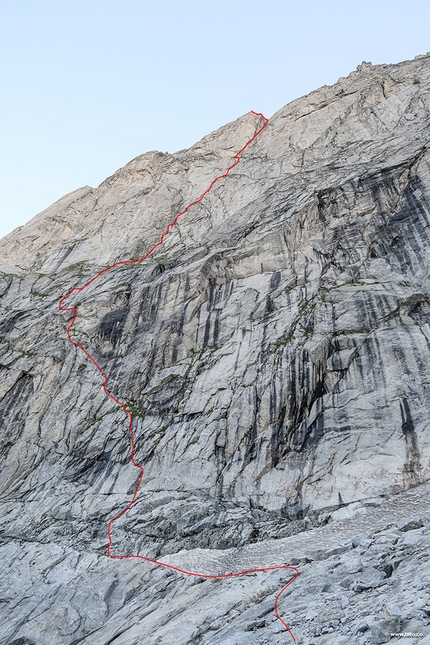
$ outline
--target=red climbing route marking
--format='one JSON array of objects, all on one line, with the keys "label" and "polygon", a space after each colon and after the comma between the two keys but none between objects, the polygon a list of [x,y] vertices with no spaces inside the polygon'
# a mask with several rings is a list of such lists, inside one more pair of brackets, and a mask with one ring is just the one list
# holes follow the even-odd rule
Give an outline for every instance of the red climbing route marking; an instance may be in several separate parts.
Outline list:
[{"label": "red climbing route marking", "polygon": [[263,119],[264,123],[261,127],[234,156],[234,163],[222,174],[216,177],[200,197],[186,206],[167,227],[157,243],[141,258],[118,261],[103,269],[81,287],[75,287],[65,296],[61,299],[58,305],[59,311],[73,311],[73,317],[67,328],[67,336],[70,343],[81,350],[94,365],[103,378],[103,388],[106,395],[124,410],[129,419],[129,429],[131,441],[131,463],[140,470],[140,474],[132,498],[125,508],[109,520],[107,528],[108,543],[107,556],[113,559],[140,559],[164,567],[182,574],[208,579],[220,579],[237,577],[251,573],[280,570],[290,570],[294,572],[294,576],[280,591],[275,598],[274,611],[276,616],[288,631],[294,642],[296,642],[293,632],[279,614],[279,599],[285,591],[299,577],[299,572],[295,567],[287,565],[281,565],[251,569],[238,572],[213,575],[188,571],[163,562],[140,555],[113,555],[112,550],[112,539],[111,532],[113,523],[124,516],[133,505],[136,499],[144,474],[144,467],[135,460],[135,436],[133,428],[133,415],[126,405],[109,392],[107,388],[108,376],[101,368],[93,357],[82,344],[74,341],[71,336],[71,331],[75,323],[77,315],[77,308],[63,306],[65,302],[73,293],[83,291],[93,283],[102,275],[118,266],[141,263],[151,255],[164,241],[178,221],[191,207],[201,202],[219,180],[227,177],[232,169],[240,162],[240,155],[258,136],[267,126],[268,120],[264,115],[252,110],[253,114]]}]

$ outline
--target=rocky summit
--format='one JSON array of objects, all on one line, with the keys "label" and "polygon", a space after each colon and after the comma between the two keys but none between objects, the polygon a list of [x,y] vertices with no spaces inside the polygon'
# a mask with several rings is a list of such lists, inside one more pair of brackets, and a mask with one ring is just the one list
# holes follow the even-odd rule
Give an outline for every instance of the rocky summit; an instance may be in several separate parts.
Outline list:
[{"label": "rocky summit", "polygon": [[[185,569],[213,575],[284,564],[298,567],[302,575],[279,598],[279,611],[301,645],[394,643],[408,645],[430,643],[430,381],[430,54],[396,65],[361,64],[351,75],[284,106],[242,154],[240,163],[182,216],[161,245],[144,261],[112,268],[66,302],[78,311],[71,338],[86,349],[109,377],[108,390],[133,413],[137,461],[145,467],[145,476],[133,507],[112,525],[112,554],[143,555]],[[139,156],[96,188],[84,187],[69,194],[0,241],[0,512],[1,518],[0,645],[280,645],[293,640],[273,614],[274,598],[293,575],[286,569],[223,580],[191,577],[139,560],[107,558],[107,522],[131,501],[140,473],[131,463],[128,415],[103,391],[103,378],[84,353],[66,339],[73,313],[58,310],[59,300],[114,262],[145,256],[176,216],[232,165],[235,155],[265,123],[251,112],[174,155],[151,152]]]}]

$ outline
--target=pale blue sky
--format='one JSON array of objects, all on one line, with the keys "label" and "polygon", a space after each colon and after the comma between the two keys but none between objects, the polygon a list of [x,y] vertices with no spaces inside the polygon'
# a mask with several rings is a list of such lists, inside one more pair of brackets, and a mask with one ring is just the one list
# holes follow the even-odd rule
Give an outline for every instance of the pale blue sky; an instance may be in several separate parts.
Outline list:
[{"label": "pale blue sky", "polygon": [[399,62],[430,50],[430,0],[261,0],[156,0],[0,0],[0,75],[2,99],[0,105],[0,236],[22,224],[66,193],[86,184],[95,186],[135,156],[152,149],[171,152],[187,147],[209,132],[252,109],[269,116],[293,99],[349,73],[364,60],[379,63]]}]

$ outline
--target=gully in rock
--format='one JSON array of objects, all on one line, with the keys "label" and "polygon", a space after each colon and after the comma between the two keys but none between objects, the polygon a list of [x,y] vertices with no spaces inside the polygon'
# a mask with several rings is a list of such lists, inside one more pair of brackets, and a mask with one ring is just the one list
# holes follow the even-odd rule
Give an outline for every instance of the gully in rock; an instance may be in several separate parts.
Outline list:
[{"label": "gully in rock", "polygon": [[267,126],[268,120],[263,114],[252,111],[257,117],[261,117],[264,123],[257,131],[234,156],[234,163],[222,174],[216,177],[198,199],[190,203],[174,218],[173,222],[169,224],[157,243],[141,258],[119,261],[105,268],[98,273],[83,286],[74,288],[60,300],[58,307],[61,311],[73,311],[73,317],[67,328],[67,337],[71,344],[83,351],[95,366],[103,378],[103,389],[107,396],[123,409],[128,416],[131,441],[131,463],[141,471],[131,500],[123,510],[109,520],[107,529],[108,539],[107,556],[114,559],[139,559],[168,568],[182,574],[209,579],[218,579],[239,577],[251,573],[280,570],[291,570],[294,574],[290,581],[280,590],[275,599],[274,610],[276,616],[284,626],[296,643],[294,634],[279,614],[279,600],[284,591],[299,577],[299,572],[295,567],[287,565],[281,565],[251,569],[233,573],[227,573],[216,575],[212,575],[184,570],[166,563],[140,555],[116,555],[112,553],[112,538],[111,533],[113,524],[128,512],[135,502],[144,474],[144,467],[135,460],[135,437],[133,427],[133,415],[126,405],[108,391],[107,386],[108,377],[85,347],[72,339],[71,332],[77,317],[77,307],[68,307],[64,304],[74,293],[83,291],[93,283],[102,275],[118,266],[136,264],[143,262],[161,245],[181,217],[193,206],[201,202],[219,180],[227,177],[232,169],[240,162],[240,155],[260,134]]}]

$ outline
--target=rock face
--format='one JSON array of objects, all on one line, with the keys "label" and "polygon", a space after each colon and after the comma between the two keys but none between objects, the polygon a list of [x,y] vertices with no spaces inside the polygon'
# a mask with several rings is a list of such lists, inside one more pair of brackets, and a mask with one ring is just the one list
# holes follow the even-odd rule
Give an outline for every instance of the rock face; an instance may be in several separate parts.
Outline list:
[{"label": "rock face", "polygon": [[[162,246],[144,263],[114,268],[72,299],[79,312],[72,337],[88,349],[109,377],[109,390],[133,411],[137,460],[145,466],[145,479],[134,506],[113,528],[113,551],[184,562],[200,549],[233,549],[229,566],[239,558],[240,548],[257,543],[261,558],[269,541],[302,533],[335,519],[354,523],[354,514],[430,479],[430,55],[397,65],[363,66],[331,87],[324,87],[282,108],[243,154],[240,164],[180,220]],[[2,551],[10,573],[31,585],[7,583],[0,612],[10,620],[0,627],[0,642],[37,645],[82,643],[128,645],[147,643],[275,643],[287,640],[273,630],[254,638],[286,573],[258,574],[254,581],[207,581],[202,584],[134,561],[112,561],[106,558],[106,523],[129,502],[139,474],[131,464],[127,417],[103,392],[101,377],[90,361],[67,341],[68,314],[57,311],[59,299],[116,260],[141,257],[157,241],[169,222],[231,165],[233,156],[263,124],[251,113],[216,131],[188,150],[171,155],[152,152],[139,156],[95,189],[87,187],[71,193],[0,242],[0,416]],[[354,633],[355,642],[382,642],[389,625],[396,633],[403,618],[387,607],[372,624]],[[341,618],[335,619],[327,642],[352,642]],[[203,588],[211,590],[197,623],[189,609],[200,601]],[[273,555],[276,563],[289,562],[288,543]],[[329,573],[308,563],[309,580]],[[349,617],[349,595],[361,591],[347,586],[343,617]],[[289,599],[306,593],[297,583],[289,589]],[[365,580],[382,581],[378,566]],[[404,544],[396,534],[389,544]]]}]

